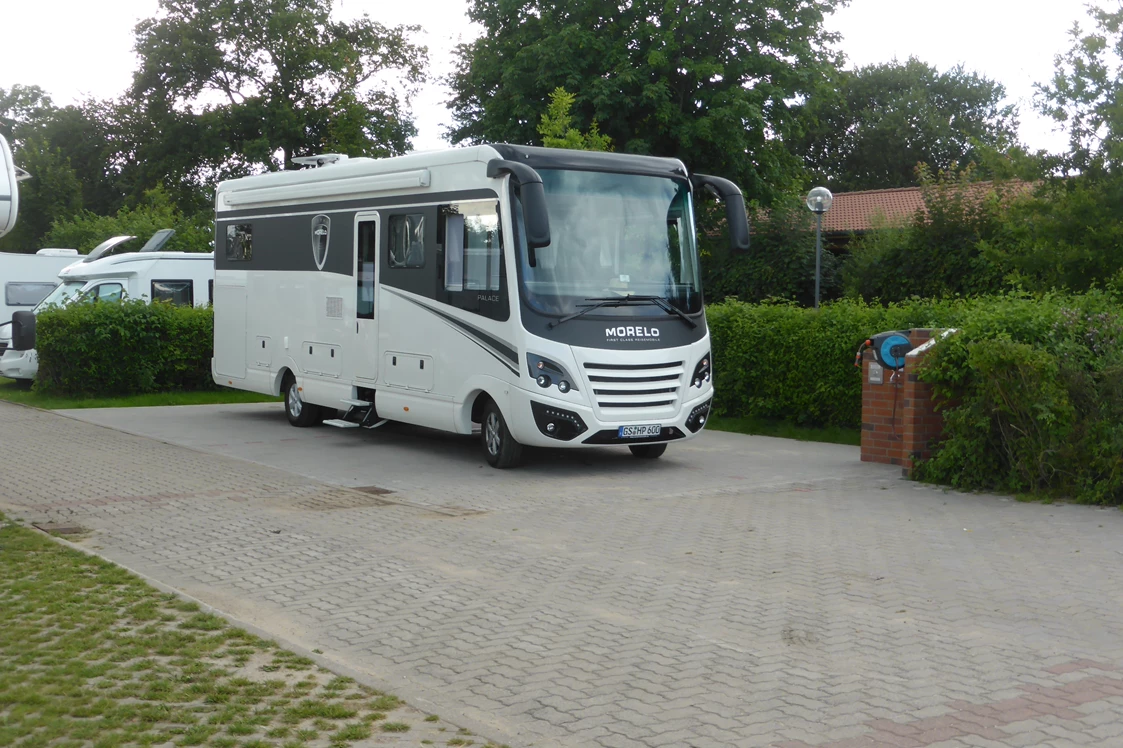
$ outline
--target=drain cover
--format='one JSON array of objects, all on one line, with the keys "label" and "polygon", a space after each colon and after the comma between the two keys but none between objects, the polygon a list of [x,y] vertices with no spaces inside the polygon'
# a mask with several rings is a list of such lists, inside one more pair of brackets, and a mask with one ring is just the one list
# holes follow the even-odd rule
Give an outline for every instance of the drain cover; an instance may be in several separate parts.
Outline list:
[{"label": "drain cover", "polygon": [[394,493],[390,490],[376,486],[362,486],[358,487],[354,487],[353,490],[372,495],[384,495]]}]

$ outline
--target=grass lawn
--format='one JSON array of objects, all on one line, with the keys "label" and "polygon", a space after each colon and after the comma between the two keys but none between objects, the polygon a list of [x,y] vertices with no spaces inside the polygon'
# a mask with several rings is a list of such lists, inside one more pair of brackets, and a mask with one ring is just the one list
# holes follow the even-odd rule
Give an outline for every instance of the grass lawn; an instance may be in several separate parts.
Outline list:
[{"label": "grass lawn", "polygon": [[120,567],[57,544],[38,532],[0,518],[0,745],[111,748],[124,745],[212,746],[216,748],[341,748],[356,742],[371,744],[383,733],[437,731],[438,717],[401,709],[399,699],[318,667],[313,662],[237,628],[172,595],[161,594]]},{"label": "grass lawn", "polygon": [[807,427],[787,422],[756,418],[712,417],[706,424],[706,428],[730,432],[786,438],[804,441],[810,441],[860,446],[861,440],[861,430],[838,427]]},{"label": "grass lawn", "polygon": [[37,393],[14,380],[0,377],[0,400],[30,405],[48,410],[114,407],[132,407],[263,402],[280,401],[281,399],[233,389],[223,389],[211,391],[157,393],[117,397],[93,397],[85,398],[56,396]]}]

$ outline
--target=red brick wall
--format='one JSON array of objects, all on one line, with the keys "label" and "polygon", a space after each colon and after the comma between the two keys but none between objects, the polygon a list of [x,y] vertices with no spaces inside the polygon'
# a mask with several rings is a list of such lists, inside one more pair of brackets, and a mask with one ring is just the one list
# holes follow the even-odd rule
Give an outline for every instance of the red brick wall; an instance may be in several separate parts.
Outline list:
[{"label": "red brick wall", "polygon": [[[930,385],[918,381],[915,370],[925,354],[907,357],[905,368],[894,376],[892,370],[883,370],[881,384],[870,382],[870,368],[874,360],[873,351],[867,350],[862,357],[863,394],[861,460],[902,466],[904,474],[909,475],[915,460],[929,457],[931,444],[942,434],[942,416],[935,411]],[[932,337],[932,331],[927,329],[912,330],[908,336],[914,349]]]}]

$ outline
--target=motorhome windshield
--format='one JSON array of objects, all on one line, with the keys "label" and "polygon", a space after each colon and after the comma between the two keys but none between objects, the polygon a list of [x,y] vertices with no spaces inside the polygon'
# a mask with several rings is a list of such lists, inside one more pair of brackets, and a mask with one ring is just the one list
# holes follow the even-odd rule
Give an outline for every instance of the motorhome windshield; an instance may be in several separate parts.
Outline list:
[{"label": "motorhome windshield", "polygon": [[[688,315],[701,311],[701,291],[691,197],[687,181],[668,178],[612,173],[540,169],[548,206],[551,244],[535,250],[533,267],[524,240],[519,251],[524,298],[535,310],[552,315],[572,315],[591,302],[609,297],[655,296]],[[667,314],[657,303],[605,307],[594,312],[598,315],[654,316]],[[521,205],[514,212],[517,220],[521,218]]]},{"label": "motorhome windshield", "polygon": [[68,281],[61,283],[36,306],[34,311],[37,312],[49,306],[55,305],[62,306],[69,302],[86,284],[86,281]]}]

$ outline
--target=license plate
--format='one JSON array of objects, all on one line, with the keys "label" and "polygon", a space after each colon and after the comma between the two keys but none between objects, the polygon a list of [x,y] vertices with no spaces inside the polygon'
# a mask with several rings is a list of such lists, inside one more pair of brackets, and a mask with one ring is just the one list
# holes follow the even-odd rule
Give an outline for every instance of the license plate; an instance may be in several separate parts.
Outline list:
[{"label": "license plate", "polygon": [[619,438],[632,438],[655,437],[660,436],[662,427],[656,423],[651,425],[642,425],[620,426],[618,434]]}]

